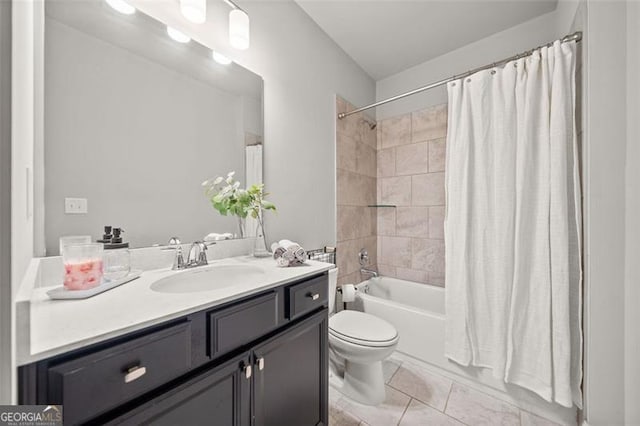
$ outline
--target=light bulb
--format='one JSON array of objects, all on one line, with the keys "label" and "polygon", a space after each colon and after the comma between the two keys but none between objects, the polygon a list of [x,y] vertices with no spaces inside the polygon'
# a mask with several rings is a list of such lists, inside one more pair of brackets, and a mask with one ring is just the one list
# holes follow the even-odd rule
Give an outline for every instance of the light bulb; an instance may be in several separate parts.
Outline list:
[{"label": "light bulb", "polygon": [[191,40],[188,36],[181,32],[171,27],[167,26],[167,34],[175,41],[181,43],[187,43]]},{"label": "light bulb", "polygon": [[239,9],[235,9],[230,12],[229,19],[229,40],[232,47],[243,50],[248,48],[250,44],[250,38],[249,17],[245,12]]},{"label": "light bulb", "polygon": [[130,5],[130,4],[123,0],[106,0],[106,3],[110,6],[115,10],[123,14],[130,15],[135,13],[136,9],[136,8]]},{"label": "light bulb", "polygon": [[206,0],[180,0],[180,4],[181,12],[186,19],[194,23],[199,24],[206,22]]},{"label": "light bulb", "polygon": [[227,57],[218,52],[214,51],[213,50],[212,55],[213,59],[218,63],[222,65],[227,65],[231,64],[232,61]]}]

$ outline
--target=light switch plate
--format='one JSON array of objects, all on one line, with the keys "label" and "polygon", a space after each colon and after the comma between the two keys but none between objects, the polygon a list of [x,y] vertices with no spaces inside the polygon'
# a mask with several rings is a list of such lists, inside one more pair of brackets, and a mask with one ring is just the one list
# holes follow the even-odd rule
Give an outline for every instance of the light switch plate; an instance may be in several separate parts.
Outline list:
[{"label": "light switch plate", "polygon": [[85,198],[65,198],[65,214],[88,214],[88,200]]}]

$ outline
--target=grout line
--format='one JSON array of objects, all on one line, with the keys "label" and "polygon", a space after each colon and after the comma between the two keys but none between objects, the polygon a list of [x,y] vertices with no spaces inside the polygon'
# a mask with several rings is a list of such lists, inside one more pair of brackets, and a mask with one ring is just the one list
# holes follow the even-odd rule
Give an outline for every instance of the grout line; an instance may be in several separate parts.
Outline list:
[{"label": "grout line", "polygon": [[425,405],[435,410],[444,414],[446,414],[438,408],[422,400],[417,397],[397,388],[389,384],[385,385],[404,395]]},{"label": "grout line", "polygon": [[410,398],[403,412],[398,421],[397,425],[400,425],[410,405],[413,398]]},{"label": "grout line", "polygon": [[446,401],[443,410],[442,409],[443,414],[446,414],[446,411],[448,404],[453,388],[455,382],[452,379],[451,384]]},{"label": "grout line", "polygon": [[393,379],[400,369],[402,365],[403,362],[401,361],[397,368],[391,376],[386,383],[386,384],[390,383],[392,379]]}]

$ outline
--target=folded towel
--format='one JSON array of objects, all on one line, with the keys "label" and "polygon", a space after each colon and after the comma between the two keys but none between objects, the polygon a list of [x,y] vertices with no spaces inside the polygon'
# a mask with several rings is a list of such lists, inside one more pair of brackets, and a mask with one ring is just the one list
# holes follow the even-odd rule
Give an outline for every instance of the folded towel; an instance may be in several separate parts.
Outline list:
[{"label": "folded towel", "polygon": [[211,233],[204,237],[203,241],[207,242],[216,241],[226,240],[231,239],[233,238],[233,234],[229,233],[221,233],[223,234],[217,233]]},{"label": "folded towel", "polygon": [[271,249],[273,253],[273,257],[276,261],[276,264],[280,267],[296,266],[305,263],[306,259],[306,252],[299,244],[286,240],[281,240],[280,242],[271,244]]},{"label": "folded towel", "polygon": [[280,240],[279,243],[280,246],[293,253],[297,261],[303,262],[306,261],[307,257],[306,252],[298,243],[293,242],[289,240]]}]

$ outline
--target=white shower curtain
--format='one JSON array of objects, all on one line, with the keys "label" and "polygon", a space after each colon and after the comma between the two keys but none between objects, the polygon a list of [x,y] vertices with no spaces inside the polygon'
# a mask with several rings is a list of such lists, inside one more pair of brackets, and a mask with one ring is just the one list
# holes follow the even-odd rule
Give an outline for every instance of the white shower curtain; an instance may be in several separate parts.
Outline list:
[{"label": "white shower curtain", "polygon": [[564,406],[581,405],[582,351],[581,314],[580,219],[580,196],[575,119],[575,42],[563,43],[556,41],[553,46],[537,50],[533,55],[507,64],[503,67],[479,72],[468,78],[448,83],[448,127],[446,168],[447,209],[445,223],[446,263],[446,356],[459,364],[491,368],[495,377],[531,390],[545,399]]}]

